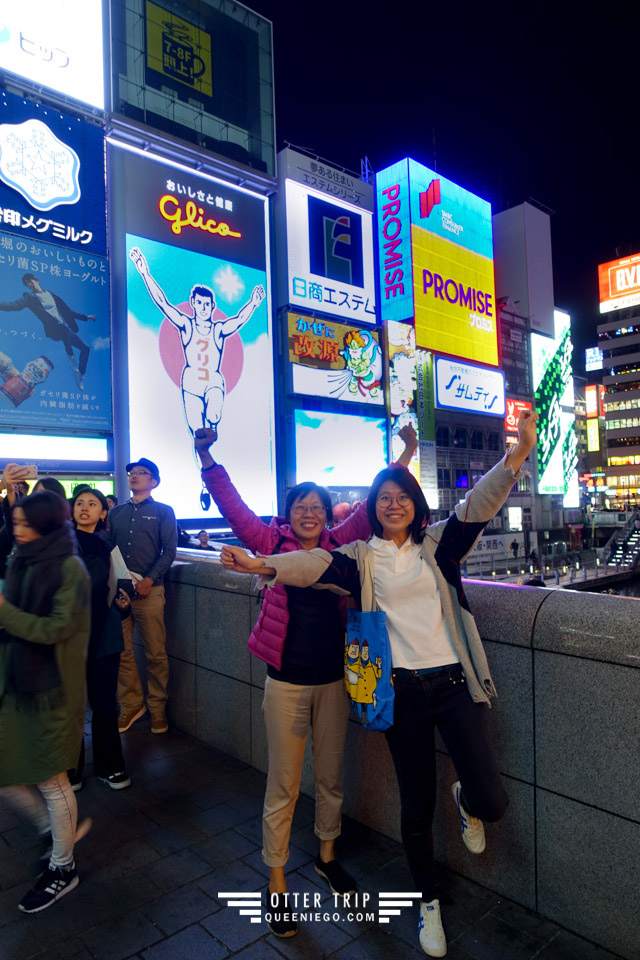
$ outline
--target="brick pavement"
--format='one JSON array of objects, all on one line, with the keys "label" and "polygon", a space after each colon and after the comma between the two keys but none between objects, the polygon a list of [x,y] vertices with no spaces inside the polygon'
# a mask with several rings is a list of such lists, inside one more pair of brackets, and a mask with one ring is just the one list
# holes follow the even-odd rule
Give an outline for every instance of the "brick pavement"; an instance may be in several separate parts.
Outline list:
[{"label": "brick pavement", "polygon": [[[26,917],[16,907],[29,885],[38,843],[31,830],[0,803],[0,960],[126,960],[223,960],[228,957],[246,960],[313,960],[330,956],[339,960],[413,960],[424,957],[417,940],[417,908],[406,908],[386,926],[366,919],[349,921],[343,909],[338,920],[303,923],[297,937],[282,941],[270,934],[264,921],[254,924],[218,898],[218,892],[266,889],[268,872],[260,856],[260,820],[265,777],[250,767],[181,733],[152,737],[147,716],[123,736],[132,787],[117,793],[94,779],[89,761],[84,789],[77,795],[81,816],[92,816],[95,826],[75,850],[81,882],[77,890],[41,914]],[[440,895],[451,960],[613,960],[614,956],[461,876],[442,870]],[[375,903],[378,890],[411,890],[412,885],[400,845],[346,818],[337,853]],[[320,895],[322,912],[336,913],[331,895],[312,868],[318,845],[313,833],[313,803],[301,796],[296,809],[288,873],[289,890]]]}]

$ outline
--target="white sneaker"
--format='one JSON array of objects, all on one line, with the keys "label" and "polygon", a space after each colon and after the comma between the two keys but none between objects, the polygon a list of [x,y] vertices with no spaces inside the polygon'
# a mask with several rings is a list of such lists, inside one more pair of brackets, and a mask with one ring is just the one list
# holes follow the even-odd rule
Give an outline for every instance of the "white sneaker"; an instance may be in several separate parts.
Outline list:
[{"label": "white sneaker", "polygon": [[441,921],[439,900],[435,899],[429,902],[421,901],[418,926],[420,947],[427,956],[441,958],[446,956],[447,950],[447,944]]},{"label": "white sneaker", "polygon": [[484,826],[481,820],[470,816],[463,806],[460,800],[461,788],[461,783],[458,781],[452,785],[451,792],[459,814],[461,822],[461,830],[462,838],[468,850],[474,854],[479,854],[483,852],[486,846]]}]

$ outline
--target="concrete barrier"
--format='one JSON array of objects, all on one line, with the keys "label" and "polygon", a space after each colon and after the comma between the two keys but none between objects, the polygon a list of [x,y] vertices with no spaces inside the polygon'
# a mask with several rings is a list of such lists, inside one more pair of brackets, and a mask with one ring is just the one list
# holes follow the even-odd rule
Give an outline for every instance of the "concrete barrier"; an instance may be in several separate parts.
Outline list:
[{"label": "concrete barrier", "polygon": [[[485,646],[499,695],[490,718],[500,765],[511,802],[502,823],[486,825],[487,850],[480,858],[469,855],[459,839],[459,823],[448,791],[455,773],[441,740],[438,745],[439,790],[435,829],[437,858],[462,874],[630,960],[640,957],[640,928],[637,911],[640,852],[640,750],[638,712],[640,700],[640,605],[637,599],[469,581],[465,588]],[[265,772],[267,767],[267,749],[261,707],[266,666],[248,654],[245,642],[261,608],[251,577],[232,574],[208,559],[174,563],[167,581],[167,646],[171,661],[169,714],[175,726]],[[345,813],[399,841],[399,804],[394,770],[382,734],[365,732],[355,718],[349,724],[345,762]],[[315,792],[308,744],[301,790],[312,797]]]}]

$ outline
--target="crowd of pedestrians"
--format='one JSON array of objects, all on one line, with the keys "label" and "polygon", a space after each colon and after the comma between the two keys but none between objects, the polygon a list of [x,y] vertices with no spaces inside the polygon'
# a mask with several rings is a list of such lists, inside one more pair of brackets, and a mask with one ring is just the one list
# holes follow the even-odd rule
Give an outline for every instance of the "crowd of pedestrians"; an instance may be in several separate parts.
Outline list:
[{"label": "crowd of pedestrians", "polygon": [[[349,709],[345,680],[350,662],[345,646],[345,606],[385,614],[393,683],[394,716],[385,733],[400,788],[402,838],[416,890],[420,890],[419,941],[427,956],[444,957],[447,950],[434,883],[432,826],[436,794],[434,730],[439,728],[459,776],[451,788],[465,846],[476,855],[486,847],[482,820],[499,821],[508,803],[492,750],[487,714],[495,690],[478,633],[464,594],[459,567],[506,498],[536,440],[536,414],[525,410],[519,420],[519,442],[469,493],[448,519],[433,523],[422,490],[407,468],[417,443],[413,430],[404,430],[405,450],[400,460],[373,478],[368,498],[355,507],[333,504],[326,488],[303,482],[288,492],[284,515],[265,523],[244,502],[224,467],[212,459],[213,430],[196,430],[195,445],[202,464],[202,481],[237,538],[258,557],[250,557],[241,547],[223,547],[222,563],[233,571],[258,573],[263,576],[264,598],[259,619],[248,640],[249,651],[267,663],[263,708],[269,761],[263,816],[263,860],[269,868],[270,928],[277,937],[295,936],[299,927],[288,905],[285,871],[307,737],[311,729],[316,797],[315,832],[319,842],[315,869],[337,896],[354,894],[357,884],[340,864],[335,847],[341,830],[343,757]],[[126,465],[131,497],[120,505],[86,484],[75,489],[70,502],[56,479],[42,478],[30,495],[20,488],[26,468],[11,464],[4,470],[0,559],[0,796],[32,821],[42,840],[35,886],[21,899],[21,911],[43,910],[78,885],[73,846],[91,825],[78,821],[75,793],[83,785],[85,690],[92,712],[94,774],[108,787],[118,791],[131,785],[119,738],[148,710],[153,734],[165,734],[168,673],[164,620],[164,577],[174,559],[180,532],[172,508],[151,496],[161,481],[157,465],[144,458]],[[147,663],[146,701],[135,661],[132,638],[137,623]],[[379,676],[379,658],[372,664],[363,643],[359,670]],[[211,549],[205,530],[198,533],[199,549]]]},{"label": "crowd of pedestrians", "polygon": [[94,774],[109,788],[120,791],[132,784],[124,763],[120,736],[146,709],[132,649],[133,622],[139,623],[148,669],[148,701],[152,733],[165,733],[168,671],[165,647],[163,578],[176,555],[177,527],[173,510],[150,496],[161,480],[156,465],[144,459],[127,466],[131,499],[118,507],[116,497],[108,498],[88,484],[79,484],[68,501],[63,485],[53,477],[40,478],[29,494],[28,467],[8,463],[1,478],[5,489],[0,530],[0,796],[33,823],[41,839],[41,855],[36,866],[35,884],[18,905],[29,914],[46,909],[78,885],[73,846],[92,826],[88,817],[79,824],[75,793],[82,788],[85,754],[84,733],[86,700],[91,709]]}]

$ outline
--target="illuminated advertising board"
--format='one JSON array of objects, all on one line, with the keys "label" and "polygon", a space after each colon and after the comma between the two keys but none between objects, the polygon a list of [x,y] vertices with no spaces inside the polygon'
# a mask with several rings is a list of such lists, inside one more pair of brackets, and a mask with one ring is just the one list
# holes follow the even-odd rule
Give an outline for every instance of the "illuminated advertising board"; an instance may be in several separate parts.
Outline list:
[{"label": "illuminated advertising board", "polygon": [[520,414],[523,410],[532,411],[532,404],[528,401],[506,398],[505,432],[510,433],[517,433],[517,426]]},{"label": "illuminated advertising board", "polygon": [[603,352],[598,348],[587,348],[585,351],[585,370],[588,372],[603,369]]},{"label": "illuminated advertising board", "polygon": [[505,397],[504,374],[501,370],[486,368],[441,357],[436,357],[435,369],[436,404],[438,408],[486,414],[501,417],[505,417]]},{"label": "illuminated advertising board", "polygon": [[485,364],[498,365],[498,336],[494,280],[491,205],[414,160],[406,159],[384,170],[376,178],[381,311],[383,320],[414,320],[418,346]]},{"label": "illuminated advertising board", "polygon": [[603,385],[595,384],[585,386],[586,418],[596,417],[605,415],[604,400],[605,391]]},{"label": "illuminated advertising board", "polygon": [[598,420],[594,418],[587,421],[587,448],[588,452],[598,452],[600,449],[599,428],[599,424]]},{"label": "illuminated advertising board", "polygon": [[0,325],[0,423],[16,428],[45,428],[49,431],[110,432],[112,425],[111,390],[111,344],[108,263],[106,257],[106,233],[104,144],[102,132],[98,127],[2,91],[0,95]]},{"label": "illuminated advertising board", "polygon": [[435,414],[434,358],[430,352],[416,349],[417,392],[417,403],[420,468],[419,482],[432,509],[438,509],[439,503],[437,459]]},{"label": "illuminated advertising board", "polygon": [[578,507],[577,442],[575,430],[574,397],[571,361],[573,346],[571,340],[571,324],[569,315],[557,310],[554,313],[555,337],[551,338],[535,333],[531,333],[531,353],[533,382],[535,394],[535,409],[539,412],[537,453],[538,459],[538,493],[563,495],[563,505],[567,507]]},{"label": "illuminated advertising board", "polygon": [[55,430],[111,431],[111,353],[108,262],[105,258],[42,242],[35,245],[31,240],[0,232],[0,379],[0,424],[16,427],[44,427]]},{"label": "illuminated advertising board", "polygon": [[604,313],[634,306],[640,304],[640,253],[632,256],[622,258],[599,265],[598,269],[600,312]]},{"label": "illuminated advertising board", "polygon": [[369,211],[293,181],[285,180],[287,268],[287,289],[279,297],[280,303],[323,313],[347,321],[373,324],[376,320],[376,306],[373,255],[373,214]]},{"label": "illuminated advertising board", "polygon": [[108,145],[108,162],[113,204],[111,249],[115,276],[115,309],[127,319],[130,456],[145,456],[158,464],[162,478],[162,498],[172,505],[180,517],[205,519],[220,514],[202,493],[198,464],[194,456],[193,433],[202,426],[218,432],[214,454],[228,469],[247,504],[260,515],[273,514],[276,502],[273,427],[274,414],[267,199],[140,152]]},{"label": "illuminated advertising board", "polygon": [[[387,337],[387,351],[389,370],[392,460],[397,460],[404,448],[404,444],[398,432],[405,426],[412,425],[418,436],[419,428],[417,409],[417,369],[414,328],[409,325],[391,321],[386,325]],[[411,472],[419,481],[419,455],[417,450],[410,465]]]},{"label": "illuminated advertising board", "polygon": [[275,175],[272,33],[271,22],[240,4],[222,4],[215,0],[189,0],[179,3],[169,0],[110,0],[111,53],[113,74],[113,112],[161,130],[170,130],[172,135],[271,176]]},{"label": "illuminated advertising board", "polygon": [[382,354],[377,331],[350,327],[305,315],[289,313],[287,317],[289,354],[294,393],[327,397],[339,400],[379,405],[383,405],[384,397],[382,383]]},{"label": "illuminated advertising board", "polygon": [[105,177],[104,166],[104,142],[102,130],[97,126],[2,91],[0,95],[0,221],[7,230],[24,238],[64,245],[82,251],[106,255]]},{"label": "illuminated advertising board", "polygon": [[320,485],[332,488],[369,486],[377,473],[386,466],[386,420],[382,418],[295,410],[296,461],[296,482],[312,481]]},{"label": "illuminated advertising board", "polygon": [[21,0],[17,2],[3,0],[0,6],[0,63],[3,69],[19,75],[35,84],[44,86],[94,107],[104,109],[102,0],[66,0],[62,3],[56,3],[51,0]]}]

